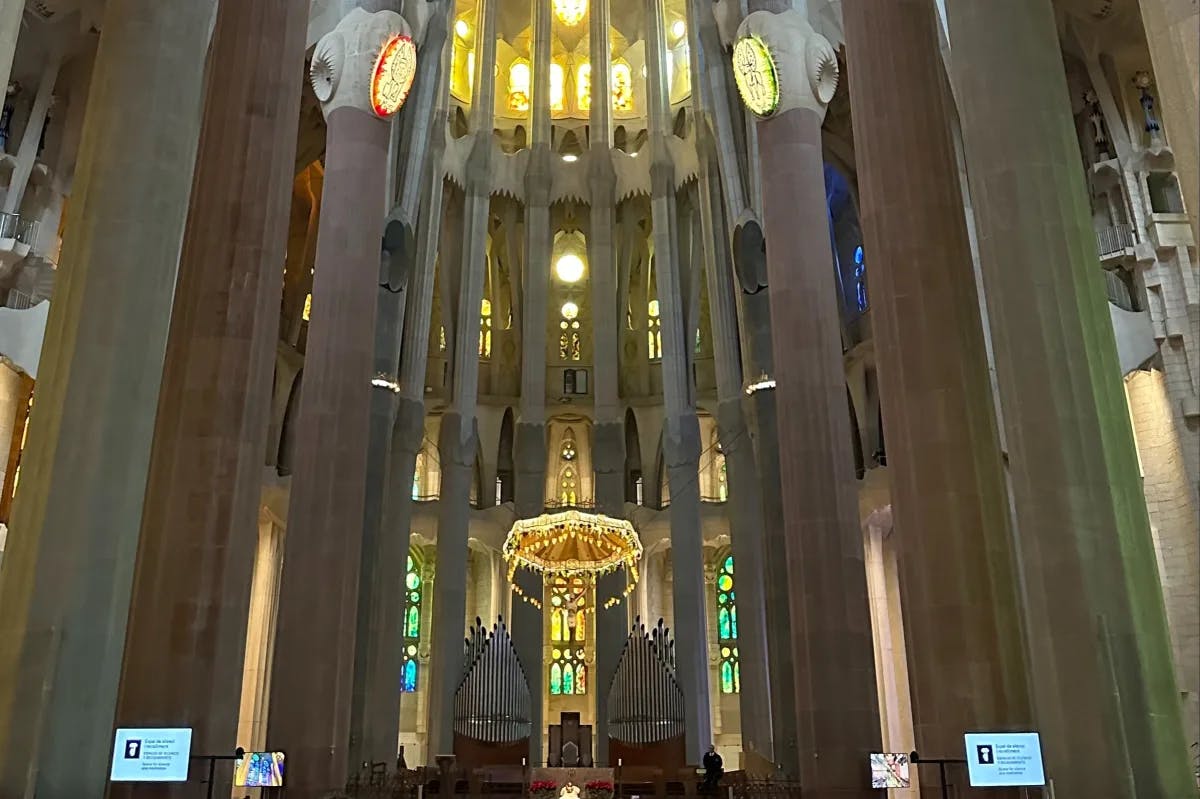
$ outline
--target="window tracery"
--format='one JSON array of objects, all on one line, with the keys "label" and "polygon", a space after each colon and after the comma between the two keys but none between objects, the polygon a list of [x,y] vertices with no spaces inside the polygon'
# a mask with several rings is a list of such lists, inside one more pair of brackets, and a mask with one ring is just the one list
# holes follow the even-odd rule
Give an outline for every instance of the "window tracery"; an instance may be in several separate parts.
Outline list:
[{"label": "window tracery", "polygon": [[590,609],[590,586],[585,578],[578,576],[554,576],[550,589],[551,663],[549,669],[550,695],[587,695],[588,669],[586,663],[587,622]]},{"label": "window tracery", "polygon": [[404,649],[401,674],[401,690],[407,694],[417,691],[419,673],[418,652],[421,635],[421,615],[424,585],[418,566],[410,554],[407,559],[405,585],[406,590],[404,620]]},{"label": "window tracery", "polygon": [[487,299],[483,299],[481,303],[480,333],[479,336],[479,357],[483,359],[491,358],[492,348],[492,303]]},{"label": "window tracery", "polygon": [[559,351],[560,359],[566,361],[579,361],[581,357],[581,326],[578,318],[579,308],[577,304],[571,301],[566,301],[561,308]]},{"label": "window tracery", "polygon": [[717,621],[719,656],[719,677],[721,693],[728,694],[740,693],[740,673],[736,606],[735,601],[734,566],[733,555],[726,555],[720,565],[716,579],[717,601]]},{"label": "window tracery", "polygon": [[648,348],[648,354],[651,361],[656,361],[662,359],[662,336],[661,327],[660,304],[656,298],[648,302],[647,336]]},{"label": "window tracery", "polygon": [[531,85],[531,66],[528,60],[520,58],[513,61],[509,69],[508,82],[508,104],[509,110],[518,113],[527,113],[530,109]]}]

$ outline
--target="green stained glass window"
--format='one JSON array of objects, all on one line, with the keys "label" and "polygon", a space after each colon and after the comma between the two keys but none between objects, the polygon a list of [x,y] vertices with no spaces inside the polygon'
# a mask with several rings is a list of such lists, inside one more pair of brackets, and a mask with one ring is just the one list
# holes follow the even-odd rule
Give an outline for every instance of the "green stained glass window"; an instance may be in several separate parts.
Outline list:
[{"label": "green stained glass window", "polygon": [[417,690],[419,669],[418,650],[421,633],[421,620],[423,589],[423,584],[418,565],[410,554],[406,563],[405,585],[407,589],[403,622],[403,632],[405,644],[401,675],[401,687],[403,692],[412,693]]},{"label": "green stained glass window", "polygon": [[733,555],[728,555],[721,561],[716,580],[717,596],[717,622],[718,642],[720,649],[720,691],[725,694],[735,694],[740,692],[740,669],[737,645],[737,616],[735,603]]},{"label": "green stained glass window", "polygon": [[562,682],[563,678],[561,665],[557,662],[552,664],[550,671],[550,693],[553,695],[558,695],[562,693]]}]

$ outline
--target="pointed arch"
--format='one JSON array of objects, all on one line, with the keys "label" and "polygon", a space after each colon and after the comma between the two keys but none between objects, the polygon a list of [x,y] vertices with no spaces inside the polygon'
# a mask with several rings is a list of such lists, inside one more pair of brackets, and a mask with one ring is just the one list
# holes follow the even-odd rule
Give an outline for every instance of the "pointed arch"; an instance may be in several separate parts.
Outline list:
[{"label": "pointed arch", "polygon": [[303,368],[297,374],[292,384],[285,409],[282,424],[278,451],[276,461],[276,471],[281,476],[287,476],[291,474],[298,414],[300,393],[302,386]]},{"label": "pointed arch", "polygon": [[624,425],[625,443],[625,501],[637,504],[643,504],[645,500],[639,433],[638,434],[637,420],[632,408],[627,408]]},{"label": "pointed arch", "polygon": [[499,504],[514,501],[514,483],[515,473],[514,450],[515,425],[513,411],[510,406],[505,412],[501,425],[498,444],[497,461],[497,491]]}]

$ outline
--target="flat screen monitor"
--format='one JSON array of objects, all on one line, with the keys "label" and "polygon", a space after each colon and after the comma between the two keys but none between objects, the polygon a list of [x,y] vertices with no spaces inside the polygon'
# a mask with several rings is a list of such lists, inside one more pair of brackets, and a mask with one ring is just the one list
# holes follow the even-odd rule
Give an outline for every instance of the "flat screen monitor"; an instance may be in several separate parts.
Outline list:
[{"label": "flat screen monitor", "polygon": [[121,728],[116,730],[110,778],[112,782],[185,782],[188,777],[192,732],[191,728]]},{"label": "flat screen monitor", "polygon": [[870,753],[871,788],[910,788],[910,761],[908,753]]},{"label": "flat screen monitor", "polygon": [[965,734],[965,758],[967,762],[969,782],[972,787],[1039,787],[1045,785],[1045,779],[1039,734],[1035,732],[986,732]]},{"label": "flat screen monitor", "polygon": [[259,788],[266,787],[282,787],[284,783],[285,765],[285,756],[283,752],[275,751],[273,752],[261,752],[245,753],[242,758],[235,761],[235,770],[234,783],[235,787]]}]

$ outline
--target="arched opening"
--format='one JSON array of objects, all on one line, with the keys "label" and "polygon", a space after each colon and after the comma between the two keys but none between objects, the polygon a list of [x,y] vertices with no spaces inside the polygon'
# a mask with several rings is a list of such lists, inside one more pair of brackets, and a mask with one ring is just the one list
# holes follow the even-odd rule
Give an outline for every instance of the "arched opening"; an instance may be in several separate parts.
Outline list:
[{"label": "arched opening", "polygon": [[636,416],[631,408],[626,411],[624,428],[625,440],[625,501],[643,505],[645,500],[639,437]]},{"label": "arched opening", "polygon": [[502,421],[499,439],[497,459],[496,498],[496,504],[514,501],[514,475],[515,471],[513,451],[514,447],[514,418],[512,408],[507,408]]}]

